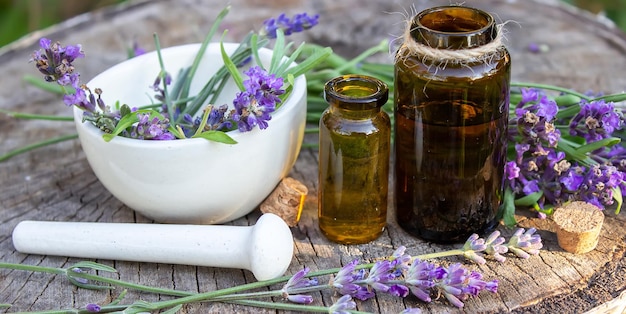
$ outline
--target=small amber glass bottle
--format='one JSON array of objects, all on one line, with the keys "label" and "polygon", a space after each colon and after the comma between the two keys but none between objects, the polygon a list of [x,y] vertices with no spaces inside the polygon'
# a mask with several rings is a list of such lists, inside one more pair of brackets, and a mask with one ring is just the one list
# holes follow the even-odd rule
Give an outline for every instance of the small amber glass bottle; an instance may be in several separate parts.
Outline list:
[{"label": "small amber glass bottle", "polygon": [[320,229],[327,238],[335,242],[346,244],[366,243],[375,239],[382,233],[386,225],[388,194],[390,139],[391,135],[390,118],[381,108],[388,101],[388,86],[376,78],[357,75],[345,75],[326,82],[324,96],[329,106],[323,113],[320,121],[319,144],[319,189],[318,212]]},{"label": "small amber glass bottle", "polygon": [[397,53],[395,67],[395,201],[397,221],[401,227],[412,234],[433,242],[450,243],[464,241],[470,234],[487,232],[497,224],[496,214],[500,205],[504,187],[503,174],[505,162],[510,76],[510,55],[501,42],[500,30],[490,14],[474,8],[458,6],[445,6],[428,9],[417,14],[409,23],[405,41]]}]

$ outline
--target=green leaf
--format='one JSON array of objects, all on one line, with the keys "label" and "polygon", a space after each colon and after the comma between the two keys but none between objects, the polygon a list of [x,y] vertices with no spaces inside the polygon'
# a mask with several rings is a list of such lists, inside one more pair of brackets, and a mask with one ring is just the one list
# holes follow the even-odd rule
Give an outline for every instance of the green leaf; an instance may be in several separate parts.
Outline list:
[{"label": "green leaf", "polygon": [[19,112],[14,112],[3,109],[0,108],[0,113],[6,114],[8,116],[13,118],[24,119],[40,120],[59,121],[74,121],[74,116],[65,116],[47,115],[31,114]]},{"label": "green leaf", "polygon": [[291,74],[295,77],[302,75],[315,68],[318,64],[322,62],[333,53],[331,47],[327,47],[322,49],[318,49],[309,57],[304,61],[300,63],[297,66],[287,69],[284,74]]},{"label": "green leaf", "polygon": [[537,202],[543,195],[543,191],[540,191],[533,193],[519,198],[514,201],[514,205],[517,206],[533,206],[538,203]]},{"label": "green leaf", "polygon": [[611,138],[607,138],[597,141],[586,144],[581,146],[577,148],[576,149],[577,152],[585,154],[592,152],[600,148],[613,146],[621,142],[621,138],[612,137]]},{"label": "green leaf", "polygon": [[220,42],[221,53],[224,64],[226,68],[233,78],[236,84],[241,91],[245,91],[245,88],[243,84],[243,79],[236,66],[225,50],[223,43],[224,36],[226,35],[227,31],[224,31],[222,39]]},{"label": "green leaf", "polygon": [[115,299],[108,304],[109,305],[116,305],[120,303],[124,298],[126,295],[128,291],[127,289],[124,289]]},{"label": "green leaf", "polygon": [[116,273],[117,271],[116,269],[107,265],[89,261],[82,261],[77,263],[76,263],[69,267],[69,269],[80,268],[87,268],[95,270],[110,272]]},{"label": "green leaf", "polygon": [[588,96],[570,89],[552,85],[546,84],[537,83],[523,82],[512,82],[511,85],[512,87],[529,88],[536,88],[545,90],[549,90],[561,92],[565,94],[573,95],[588,101],[592,98]]},{"label": "green leaf", "polygon": [[[571,105],[569,106],[564,108],[560,108],[556,116],[557,119],[565,119],[570,118],[574,116],[580,112],[581,108],[579,105]],[[573,96],[571,97],[575,97],[577,96]]]},{"label": "green leaf", "polygon": [[274,74],[279,77],[283,77],[283,75],[287,68],[293,63],[303,50],[304,46],[302,43],[292,54],[287,60],[281,62],[275,71]]},{"label": "green leaf", "polygon": [[121,106],[120,111],[120,115],[123,116],[129,115],[132,111],[130,107],[127,105],[125,104]]},{"label": "green leaf", "polygon": [[182,307],[182,304],[180,304],[167,310],[163,312],[160,313],[162,314],[174,314],[178,312]]},{"label": "green leaf", "polygon": [[616,215],[619,214],[623,203],[623,195],[622,195],[620,187],[619,186],[617,187],[612,188],[613,195],[613,199],[617,202],[617,207],[615,213]]},{"label": "green leaf", "polygon": [[507,187],[504,194],[503,200],[499,214],[506,226],[510,227],[515,226],[517,222],[514,215],[515,211],[515,197],[513,192],[510,187]]},{"label": "green leaf", "polygon": [[198,52],[195,57],[193,63],[184,80],[184,84],[180,93],[181,97],[185,98],[189,96],[189,92],[192,80],[196,72],[208,46],[213,36],[219,27],[222,21],[229,12],[231,7],[227,5],[217,16],[208,33],[205,37]]},{"label": "green leaf", "polygon": [[209,105],[205,107],[204,110],[200,124],[198,127],[198,128],[193,136],[194,137],[198,136],[204,129],[208,120],[210,114],[213,108],[213,105]]},{"label": "green leaf", "polygon": [[68,276],[68,280],[74,285],[81,288],[91,290],[113,290],[116,288],[112,286],[104,286],[86,283],[83,283],[79,281],[75,278],[70,276]]},{"label": "green leaf", "polygon": [[512,91],[509,97],[509,102],[511,106],[510,107],[512,108],[516,106],[522,99],[522,97],[520,93],[514,93]]},{"label": "green leaf", "polygon": [[186,137],[184,132],[180,125],[176,125],[170,124],[168,131],[174,135],[177,139],[185,139]]},{"label": "green leaf", "polygon": [[273,50],[272,55],[269,71],[267,72],[271,73],[276,73],[276,69],[277,69],[285,54],[285,37],[282,29],[278,28],[276,32],[276,38]]},{"label": "green leaf", "polygon": [[578,150],[572,146],[573,142],[569,141],[562,137],[559,139],[557,149],[563,151],[566,155],[568,160],[574,160],[586,166],[597,164],[597,162],[589,157],[583,152]]},{"label": "green leaf", "polygon": [[220,131],[213,130],[209,130],[193,136],[193,138],[203,138],[212,141],[227,144],[237,144],[237,142],[224,132]]},{"label": "green leaf", "polygon": [[108,142],[112,140],[116,136],[120,134],[120,133],[139,121],[138,114],[146,113],[150,113],[150,118],[159,117],[162,121],[163,117],[160,113],[153,109],[141,109],[123,116],[117,124],[115,128],[112,133],[106,133],[102,136],[104,140]]},{"label": "green leaf", "polygon": [[161,47],[159,38],[157,34],[154,34],[153,36],[156,48],[158,59],[160,66],[160,71],[159,76],[161,80],[163,88],[163,102],[166,106],[169,113],[175,112],[168,89],[168,85],[166,83],[166,78],[167,74],[161,52]]},{"label": "green leaf", "polygon": [[336,69],[337,71],[342,72],[348,70],[351,72],[353,72],[354,67],[376,53],[387,52],[389,45],[388,40],[384,39],[379,44],[368,49],[349,61],[349,62],[343,64]]},{"label": "green leaf", "polygon": [[559,107],[567,107],[579,104],[582,99],[578,96],[570,94],[565,94],[554,97],[554,101],[556,102]]},{"label": "green leaf", "polygon": [[256,64],[264,70],[266,70],[266,69],[262,62],[258,52],[259,48],[258,43],[258,36],[255,32],[255,34],[252,34],[250,41],[251,48],[252,54],[254,58]]},{"label": "green leaf", "polygon": [[155,310],[159,308],[154,304],[143,300],[136,300],[131,306],[131,308],[135,309],[138,308],[144,310]]},{"label": "green leaf", "polygon": [[591,99],[590,102],[592,101],[603,100],[607,102],[619,102],[626,101],[626,93],[617,93],[619,94],[615,94],[607,95]]},{"label": "green leaf", "polygon": [[61,142],[78,138],[78,134],[69,134],[65,135],[38,142],[24,146],[18,148],[10,151],[0,156],[0,162],[5,161],[13,157],[29,151],[43,147]]},{"label": "green leaf", "polygon": [[[188,99],[193,97],[182,97],[181,93],[182,93],[184,85],[187,81],[186,78],[188,77],[191,69],[191,67],[186,67],[188,68],[180,69],[176,80],[174,85],[170,91],[170,95],[175,99],[174,104],[176,105],[180,104],[182,106],[181,110],[184,109],[184,104],[189,101],[180,102],[181,98]],[[179,79],[184,77],[185,79]]]}]

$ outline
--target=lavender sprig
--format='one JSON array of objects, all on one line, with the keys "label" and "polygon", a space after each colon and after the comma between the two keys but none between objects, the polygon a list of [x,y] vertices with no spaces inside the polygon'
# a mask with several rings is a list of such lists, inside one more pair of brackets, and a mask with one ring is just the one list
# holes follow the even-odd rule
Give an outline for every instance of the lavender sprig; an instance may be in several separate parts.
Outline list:
[{"label": "lavender sprig", "polygon": [[[62,87],[68,86],[74,89],[65,92],[64,101],[68,106],[74,106],[84,111],[84,121],[90,121],[106,134],[102,137],[107,141],[118,135],[145,140],[171,140],[191,136],[231,144],[237,143],[223,132],[237,129],[242,132],[248,132],[257,126],[262,129],[267,128],[272,113],[289,93],[294,78],[303,74],[324,60],[332,52],[330,48],[320,49],[319,53],[308,56],[301,63],[291,67],[302,49],[296,49],[291,57],[286,57],[287,49],[292,45],[286,43],[284,36],[309,29],[318,23],[318,15],[297,14],[291,19],[284,14],[275,19],[268,19],[259,33],[246,36],[232,55],[228,55],[223,51],[224,64],[196,96],[189,97],[190,85],[209,42],[230,9],[226,8],[220,12],[202,44],[191,66],[181,70],[179,77],[174,79],[167,71],[162,55],[158,35],[154,37],[160,68],[154,84],[150,86],[157,94],[153,98],[161,102],[160,106],[151,105],[144,107],[154,112],[137,114],[132,110],[113,109],[105,104],[100,89],[91,90],[80,82],[80,74],[75,71],[74,60],[85,56],[80,45],[65,46],[45,38],[40,41],[41,49],[34,52],[31,59],[47,82],[55,82]],[[208,121],[190,122],[208,98],[212,97],[208,107],[223,108],[212,103],[221,92],[229,76],[242,88],[233,101],[234,111],[212,111],[201,117]],[[270,39],[277,39],[273,48],[272,65],[269,69],[263,68],[258,57],[258,49],[268,44]],[[240,77],[239,68],[246,65],[245,61],[251,59],[254,54],[259,65],[245,72],[250,78],[244,82]],[[223,120],[215,128],[216,120]],[[169,86],[174,80],[178,80],[174,86]],[[209,130],[203,129],[208,124]]]},{"label": "lavender sprig", "polygon": [[[468,240],[464,248],[448,251],[412,257],[406,253],[406,247],[401,246],[386,259],[367,264],[359,264],[356,259],[343,267],[311,272],[307,267],[297,272],[292,276],[286,276],[271,280],[256,282],[218,290],[199,293],[160,288],[136,284],[116,279],[91,274],[90,270],[115,271],[112,267],[92,262],[80,262],[65,269],[6,263],[0,263],[1,268],[61,274],[65,274],[72,284],[89,289],[109,289],[115,286],[146,292],[179,297],[174,299],[150,303],[146,302],[137,302],[130,304],[120,304],[123,295],[109,304],[103,305],[92,303],[86,305],[85,310],[116,311],[125,311],[125,313],[136,313],[148,310],[175,309],[184,304],[195,302],[224,302],[259,307],[299,311],[339,313],[356,313],[354,298],[365,301],[380,293],[403,298],[411,294],[425,302],[433,302],[432,295],[441,293],[454,306],[463,307],[463,302],[483,291],[497,293],[498,283],[497,279],[485,280],[482,274],[456,263],[446,266],[437,265],[425,260],[438,256],[465,255],[465,251],[476,249],[488,253],[491,247],[502,255],[499,233],[495,232],[485,240],[473,235]],[[538,254],[542,246],[540,237],[533,228],[528,230],[518,229],[505,247],[520,257],[527,258],[531,254]],[[309,292],[331,289],[341,295],[330,307],[312,306],[313,298]],[[280,289],[255,292],[244,292],[264,287],[270,287],[280,283],[284,283]],[[281,297],[288,303],[260,301],[258,298]],[[334,274],[327,283],[321,283],[316,277]],[[420,313],[419,309],[407,309],[402,313]]]},{"label": "lavender sprig", "polygon": [[[622,201],[622,196],[626,190],[626,150],[619,143],[621,139],[612,135],[625,128],[624,110],[618,110],[610,100],[623,101],[624,97],[613,95],[609,97],[595,97],[571,92],[554,98],[548,97],[543,90],[534,88],[522,88],[515,109],[515,119],[511,121],[509,138],[515,145],[515,155],[510,157],[505,169],[505,176],[508,182],[507,195],[505,199],[505,208],[509,208],[504,219],[510,224],[514,223],[511,203],[516,195],[520,196],[515,201],[516,206],[532,206],[541,218],[551,213],[554,207],[569,201],[580,200],[593,204],[601,210],[618,202],[616,212],[619,212]],[[541,85],[531,85],[535,87],[546,87]]]}]

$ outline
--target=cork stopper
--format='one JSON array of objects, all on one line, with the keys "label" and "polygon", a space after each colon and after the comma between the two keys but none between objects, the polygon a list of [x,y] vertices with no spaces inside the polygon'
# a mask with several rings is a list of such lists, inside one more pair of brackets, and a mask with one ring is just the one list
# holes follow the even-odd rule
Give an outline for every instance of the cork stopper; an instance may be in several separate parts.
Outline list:
[{"label": "cork stopper", "polygon": [[580,201],[576,201],[567,204],[562,207],[555,209],[552,218],[556,226],[556,232],[559,246],[568,252],[576,254],[584,254],[594,249],[597,245],[604,218],[604,214],[595,206],[589,203]]},{"label": "cork stopper", "polygon": [[285,221],[289,227],[293,227],[297,224],[300,218],[302,210],[308,190],[304,184],[293,178],[286,176],[278,185],[275,189],[260,206],[261,213],[272,213],[277,215]]}]

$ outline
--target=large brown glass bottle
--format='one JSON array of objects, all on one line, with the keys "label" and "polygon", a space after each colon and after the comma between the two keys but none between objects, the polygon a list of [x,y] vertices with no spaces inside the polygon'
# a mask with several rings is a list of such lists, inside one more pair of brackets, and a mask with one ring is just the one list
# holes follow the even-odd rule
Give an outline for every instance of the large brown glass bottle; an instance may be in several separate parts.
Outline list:
[{"label": "large brown glass bottle", "polygon": [[[503,193],[503,173],[506,160],[506,141],[510,79],[510,57],[505,47],[500,44],[501,36],[492,16],[481,10],[458,6],[435,7],[418,13],[412,20],[404,45],[398,52],[395,65],[395,200],[397,221],[401,227],[410,233],[429,241],[444,243],[463,242],[470,234],[486,232],[497,224],[496,217]],[[460,53],[458,59],[450,51]]]},{"label": "large brown glass bottle", "polygon": [[320,118],[319,147],[319,187],[318,212],[320,229],[327,238],[335,242],[346,244],[366,243],[375,239],[382,233],[386,225],[388,194],[389,166],[391,132],[390,117],[380,108],[388,101],[388,86],[381,81],[372,77],[356,75],[345,75],[326,82],[324,96],[329,105]]}]

